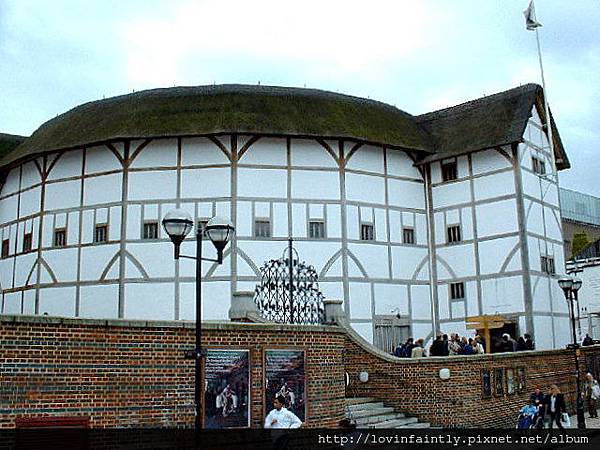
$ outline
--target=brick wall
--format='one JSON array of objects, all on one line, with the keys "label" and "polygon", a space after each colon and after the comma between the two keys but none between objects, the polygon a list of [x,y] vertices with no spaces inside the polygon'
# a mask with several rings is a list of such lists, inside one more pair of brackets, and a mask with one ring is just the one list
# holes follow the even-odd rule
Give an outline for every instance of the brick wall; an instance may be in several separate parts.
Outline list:
[{"label": "brick wall", "polygon": [[[537,351],[475,356],[438,357],[415,359],[400,359],[379,351],[369,346],[351,331],[346,338],[344,365],[352,380],[347,390],[349,396],[372,397],[382,400],[402,411],[411,413],[426,421],[439,426],[458,427],[514,427],[519,409],[527,403],[531,394],[537,386],[547,392],[550,384],[557,384],[564,394],[569,407],[573,411],[575,395],[575,376],[573,351],[568,350]],[[516,369],[525,368],[526,382],[523,392],[510,395],[506,394],[506,382],[504,395],[482,398],[481,369],[512,368]],[[596,360],[595,370],[600,369],[600,345],[582,349],[580,360],[582,373],[588,370],[586,361],[592,358]],[[448,367],[451,375],[447,381],[439,378],[439,370]],[[369,382],[363,383],[358,380],[360,371],[369,372]]]},{"label": "brick wall", "polygon": [[[194,324],[179,322],[151,322],[68,319],[44,317],[0,316],[0,428],[14,428],[16,418],[48,416],[89,416],[91,427],[137,427],[142,426],[175,427],[192,426],[194,414],[194,361],[182,359],[183,349],[194,348]],[[342,354],[344,339],[343,330],[337,327],[308,327],[242,323],[203,323],[203,346],[249,350],[251,381],[251,427],[261,427],[264,419],[263,380],[263,350],[278,347],[304,349],[307,384],[307,427],[335,426],[344,414],[344,394]]]},{"label": "brick wall", "polygon": [[[251,382],[251,427],[261,427],[264,416],[264,382],[263,351],[272,348],[304,349],[307,384],[307,427],[334,427],[344,414],[344,395],[374,397],[436,425],[463,427],[513,426],[518,412],[536,386],[545,389],[551,384],[558,384],[571,407],[575,395],[573,352],[561,350],[446,358],[399,359],[373,348],[351,331],[332,326],[310,327],[245,323],[205,323],[203,327],[203,346],[249,350]],[[89,417],[91,427],[191,427],[193,423],[194,361],[182,359],[182,350],[194,345],[194,324],[179,322],[151,322],[111,321],[15,316],[0,316],[0,428],[12,428],[18,418],[78,416]],[[522,393],[482,399],[481,369],[526,368],[526,386]],[[593,371],[600,371],[600,345],[583,349],[580,359],[583,373],[591,359],[596,362]],[[441,367],[450,369],[450,380],[438,378]],[[360,371],[369,372],[369,381],[365,384],[358,381]],[[350,375],[351,382],[345,393],[344,371]]]}]

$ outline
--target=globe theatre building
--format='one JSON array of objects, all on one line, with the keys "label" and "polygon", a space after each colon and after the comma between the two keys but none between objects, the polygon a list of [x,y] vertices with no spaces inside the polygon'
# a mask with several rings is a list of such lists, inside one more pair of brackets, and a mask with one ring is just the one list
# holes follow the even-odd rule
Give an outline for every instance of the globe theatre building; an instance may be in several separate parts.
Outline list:
[{"label": "globe theatre building", "polygon": [[[182,259],[174,262],[172,245],[160,225],[161,217],[176,206],[185,209],[201,224],[215,215],[229,217],[237,231],[226,251],[223,265],[203,264],[203,318],[226,319],[233,292],[253,290],[260,278],[259,267],[267,260],[281,257],[290,235],[301,258],[316,268],[324,296],[340,299],[352,326],[365,338],[384,348],[401,336],[430,337],[435,331],[466,333],[465,317],[501,313],[514,325],[514,333],[532,332],[539,348],[559,347],[569,341],[568,307],[555,279],[565,268],[556,171],[570,166],[553,121],[553,154],[544,127],[543,91],[536,85],[528,85],[417,117],[380,102],[316,90],[258,86],[227,85],[157,89],[86,103],[45,123],[28,138],[1,135],[0,235],[3,243],[0,264],[1,312],[5,314],[43,314],[73,317],[182,320],[194,318],[194,262]],[[193,254],[194,243],[188,237],[181,253]],[[205,254],[214,252],[209,242]]]}]

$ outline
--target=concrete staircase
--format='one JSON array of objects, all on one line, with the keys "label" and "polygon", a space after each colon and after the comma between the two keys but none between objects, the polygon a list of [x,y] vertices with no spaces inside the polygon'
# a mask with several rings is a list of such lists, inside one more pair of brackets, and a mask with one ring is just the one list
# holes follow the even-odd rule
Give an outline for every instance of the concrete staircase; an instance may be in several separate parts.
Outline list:
[{"label": "concrete staircase", "polygon": [[415,417],[409,417],[404,413],[395,411],[394,407],[388,407],[382,402],[372,398],[346,398],[346,417],[356,423],[357,428],[430,428],[430,424],[421,422]]}]

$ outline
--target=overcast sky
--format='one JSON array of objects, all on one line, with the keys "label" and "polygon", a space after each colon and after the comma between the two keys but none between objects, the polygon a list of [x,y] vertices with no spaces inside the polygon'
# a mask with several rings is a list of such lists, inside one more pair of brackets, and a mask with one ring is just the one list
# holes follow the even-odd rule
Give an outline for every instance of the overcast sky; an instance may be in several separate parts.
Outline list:
[{"label": "overcast sky", "polygon": [[[97,0],[0,0],[0,132],[29,135],[45,121],[84,102],[154,87],[232,83],[311,87],[381,100],[415,115],[532,82],[541,83],[534,32],[525,31],[523,12],[529,0],[326,1],[244,0]],[[597,155],[600,137],[600,2],[596,0],[537,0],[536,5],[547,85],[550,104],[573,168],[560,174],[562,186],[600,196],[600,159]]]}]

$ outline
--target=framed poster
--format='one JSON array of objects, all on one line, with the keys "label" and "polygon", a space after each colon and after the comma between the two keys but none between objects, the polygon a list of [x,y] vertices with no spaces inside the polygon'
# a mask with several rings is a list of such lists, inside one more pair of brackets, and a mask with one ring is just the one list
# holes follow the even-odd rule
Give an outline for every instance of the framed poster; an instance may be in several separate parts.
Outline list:
[{"label": "framed poster", "polygon": [[494,395],[499,397],[504,395],[504,369],[502,368],[496,368],[498,369],[494,369]]},{"label": "framed poster", "polygon": [[265,409],[265,416],[273,408],[272,404],[273,400],[276,396],[283,395],[285,399],[285,407],[295,414],[303,423],[306,419],[306,388],[305,365],[304,350],[273,349],[271,350],[266,350],[264,354],[265,386],[265,397],[264,401]]},{"label": "framed poster", "polygon": [[249,352],[245,350],[231,350],[209,349],[205,360],[204,377],[204,428],[236,428],[249,427],[249,410],[250,406],[249,397]]},{"label": "framed poster", "polygon": [[525,392],[526,386],[526,369],[525,367],[521,367],[519,368],[518,369],[518,381],[517,390],[520,394],[521,393]]},{"label": "framed poster", "polygon": [[482,369],[481,372],[482,395],[482,398],[490,398],[492,394],[491,374],[489,369]]},{"label": "framed poster", "polygon": [[508,395],[512,395],[515,394],[516,390],[515,379],[515,370],[512,368],[507,368],[506,371],[506,391]]}]

